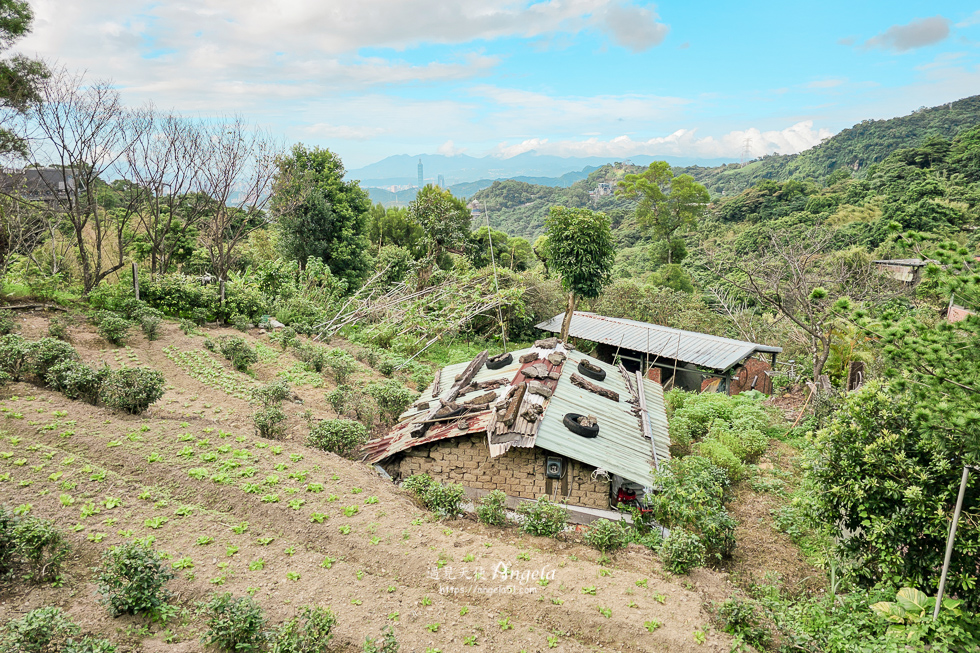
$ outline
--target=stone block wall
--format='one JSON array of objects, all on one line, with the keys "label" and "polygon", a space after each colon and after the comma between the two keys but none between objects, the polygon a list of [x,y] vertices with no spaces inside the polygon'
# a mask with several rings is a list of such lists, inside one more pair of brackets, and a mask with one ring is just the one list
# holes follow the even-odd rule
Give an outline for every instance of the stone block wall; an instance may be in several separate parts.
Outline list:
[{"label": "stone block wall", "polygon": [[[441,482],[459,483],[471,489],[486,492],[499,489],[512,497],[535,500],[544,494],[554,498],[556,490],[559,500],[566,498],[560,479],[549,483],[545,473],[546,458],[555,454],[539,448],[512,448],[506,453],[494,459],[490,458],[486,433],[462,436],[416,447],[381,464],[395,479],[402,479],[412,475],[424,473]],[[564,457],[567,479],[567,504],[602,509],[610,509],[610,482],[600,475],[594,481],[591,476],[595,468]]]}]

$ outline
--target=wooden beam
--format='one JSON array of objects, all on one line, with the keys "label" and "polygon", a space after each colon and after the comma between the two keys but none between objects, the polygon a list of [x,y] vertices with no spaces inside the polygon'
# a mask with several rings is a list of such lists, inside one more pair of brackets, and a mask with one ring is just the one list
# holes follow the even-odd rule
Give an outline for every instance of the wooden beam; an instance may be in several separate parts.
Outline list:
[{"label": "wooden beam", "polygon": [[593,393],[616,402],[620,402],[619,394],[615,392],[592,383],[574,372],[571,377],[571,383],[574,385]]}]

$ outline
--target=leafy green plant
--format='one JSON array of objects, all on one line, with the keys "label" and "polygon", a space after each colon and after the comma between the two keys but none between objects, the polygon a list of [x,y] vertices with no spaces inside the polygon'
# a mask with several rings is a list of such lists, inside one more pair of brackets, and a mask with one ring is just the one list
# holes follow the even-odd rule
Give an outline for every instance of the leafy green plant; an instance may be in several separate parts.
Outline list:
[{"label": "leafy green plant", "polygon": [[586,543],[604,553],[608,551],[623,548],[628,542],[628,537],[626,532],[621,523],[603,519],[599,519],[591,523],[589,527],[584,533],[583,538]]},{"label": "leafy green plant", "polygon": [[203,645],[215,647],[217,650],[229,653],[258,653],[264,649],[266,638],[264,630],[266,621],[261,608],[249,597],[241,597],[233,598],[230,592],[214,596],[202,608],[207,616],[207,629],[200,639]]},{"label": "leafy green plant", "polygon": [[239,336],[230,336],[221,338],[219,346],[221,354],[230,361],[235,369],[241,372],[246,372],[251,364],[258,362],[258,356],[255,350],[249,346],[246,340]]},{"label": "leafy green plant", "polygon": [[285,436],[286,430],[286,423],[287,416],[280,406],[275,405],[261,408],[253,414],[253,423],[256,430],[256,434],[263,438],[276,440],[281,439]]},{"label": "leafy green plant", "polygon": [[387,380],[383,382],[367,384],[366,392],[375,400],[381,418],[387,422],[394,422],[418,396],[418,394],[394,380]]},{"label": "leafy green plant", "polygon": [[319,421],[312,425],[310,433],[307,439],[307,445],[316,448],[343,456],[352,455],[368,438],[367,428],[361,423],[346,419],[328,419]]},{"label": "leafy green plant", "polygon": [[161,325],[163,321],[159,316],[150,314],[139,317],[139,324],[148,341],[153,341],[158,339]]},{"label": "leafy green plant", "polygon": [[119,347],[124,344],[128,335],[129,329],[133,326],[132,322],[112,313],[104,312],[97,315],[97,331],[100,336],[108,342]]},{"label": "leafy green plant", "polygon": [[41,384],[47,383],[47,376],[52,367],[66,361],[73,361],[78,359],[78,355],[74,348],[68,343],[54,338],[46,337],[29,344],[29,369]]},{"label": "leafy green plant", "polygon": [[363,647],[363,653],[398,653],[400,646],[394,634],[393,628],[389,625],[385,625],[380,636],[374,639],[366,638]]},{"label": "leafy green plant", "polygon": [[274,635],[270,649],[270,653],[320,653],[328,649],[332,638],[331,632],[337,621],[336,616],[328,609],[320,607],[302,606],[299,615],[283,623]]},{"label": "leafy green plant", "polygon": [[705,547],[697,535],[682,528],[674,528],[664,541],[661,551],[661,556],[665,569],[676,574],[686,574],[690,569],[704,565]]},{"label": "leafy green plant", "polygon": [[506,508],[506,494],[502,491],[498,490],[494,490],[482,497],[476,511],[478,520],[485,524],[495,526],[502,526],[507,523]]},{"label": "leafy green plant", "polygon": [[138,368],[125,368],[108,372],[105,377],[99,389],[99,397],[103,404],[111,408],[119,409],[132,414],[140,414],[146,411],[149,406],[161,398],[164,393],[165,378],[159,371],[140,367]]},{"label": "leafy green plant", "polygon": [[52,653],[65,650],[65,646],[72,637],[80,633],[81,628],[62,612],[60,608],[52,607],[43,607],[31,611],[19,619],[8,622],[4,628],[6,633],[1,642],[10,650],[20,653]]},{"label": "leafy green plant", "polygon": [[170,595],[165,586],[175,575],[167,568],[163,556],[148,546],[133,543],[114,546],[103,554],[100,568],[97,573],[98,593],[102,596],[101,602],[108,607],[111,615],[115,617],[124,614],[156,614],[166,603]]},{"label": "leafy green plant", "polygon": [[25,565],[25,578],[38,583],[57,579],[71,551],[70,543],[51,521],[34,517],[27,517],[15,522],[11,531],[16,544],[16,555]]},{"label": "leafy green plant", "polygon": [[516,511],[521,518],[521,527],[524,532],[533,535],[555,537],[564,532],[567,527],[569,519],[569,513],[564,504],[552,502],[545,497],[540,497],[536,502],[521,502]]}]

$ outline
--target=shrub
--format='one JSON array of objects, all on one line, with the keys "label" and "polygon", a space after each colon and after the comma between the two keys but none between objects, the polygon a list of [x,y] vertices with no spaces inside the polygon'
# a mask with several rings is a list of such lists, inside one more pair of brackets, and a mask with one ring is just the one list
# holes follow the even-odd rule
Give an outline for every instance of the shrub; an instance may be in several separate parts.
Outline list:
[{"label": "shrub", "polygon": [[465,490],[461,484],[444,484],[433,482],[426,489],[422,497],[427,508],[443,518],[454,519],[463,513],[462,506],[465,500]]},{"label": "shrub", "polygon": [[682,528],[674,528],[662,544],[661,553],[664,568],[675,574],[686,574],[689,570],[704,564],[705,548],[698,536]]},{"label": "shrub", "polygon": [[13,311],[7,310],[0,310],[0,335],[6,335],[12,333],[19,326],[16,322]]},{"label": "shrub", "polygon": [[507,523],[506,508],[506,495],[503,491],[497,490],[493,490],[483,497],[476,509],[478,520],[485,524],[495,526],[502,526]]},{"label": "shrub", "polygon": [[181,319],[179,323],[179,327],[182,332],[186,335],[193,335],[196,331],[196,325],[194,321],[186,319]]},{"label": "shrub", "polygon": [[297,341],[297,335],[295,330],[290,327],[284,327],[283,329],[270,335],[270,339],[274,342],[279,343],[283,351],[285,351]]},{"label": "shrub", "polygon": [[306,343],[294,345],[294,353],[298,359],[305,363],[309,370],[320,374],[324,369],[327,363],[328,355],[328,350],[321,346]]},{"label": "shrub", "polygon": [[517,513],[522,517],[521,529],[528,534],[550,537],[555,537],[564,532],[568,524],[569,514],[564,504],[551,502],[547,497],[541,497],[535,502],[526,501],[520,504],[517,509]]},{"label": "shrub", "polygon": [[70,344],[54,338],[46,337],[30,344],[30,368],[32,372],[42,385],[47,382],[47,375],[51,368],[64,361],[73,361],[78,359],[78,354]]},{"label": "shrub", "polygon": [[742,477],[744,470],[743,466],[738,457],[724,444],[720,441],[715,439],[709,439],[701,442],[698,446],[698,451],[699,455],[709,460],[716,466],[725,470],[731,480],[736,481]]},{"label": "shrub", "polygon": [[98,402],[100,388],[110,369],[105,366],[98,369],[94,369],[82,361],[74,360],[64,360],[51,367],[45,378],[47,384],[53,389],[63,393],[68,398],[74,400],[81,400],[94,405]]},{"label": "shrub", "polygon": [[31,346],[29,342],[21,336],[16,334],[8,334],[0,337],[0,369],[14,382],[20,381],[24,375],[30,371],[30,360]]},{"label": "shrub", "polygon": [[226,359],[230,361],[235,369],[245,373],[250,365],[258,361],[258,356],[256,352],[241,336],[221,337],[220,344],[220,352]]},{"label": "shrub", "polygon": [[385,376],[390,376],[394,374],[397,363],[396,363],[395,359],[390,356],[385,356],[378,360],[376,369]]},{"label": "shrub", "polygon": [[277,406],[290,396],[291,392],[288,382],[281,380],[275,382],[267,384],[253,391],[253,399],[266,407]]},{"label": "shrub", "polygon": [[33,517],[27,517],[16,522],[13,531],[16,542],[16,555],[25,565],[25,578],[37,583],[58,579],[61,570],[71,551],[70,545],[65,537],[51,521]]},{"label": "shrub", "polygon": [[100,336],[108,342],[114,345],[123,345],[128,335],[128,332],[132,325],[132,323],[125,319],[114,314],[104,312],[97,317],[97,331]]},{"label": "shrub", "polygon": [[771,638],[769,631],[761,626],[756,607],[754,603],[736,596],[728,600],[719,608],[718,613],[725,625],[724,630],[759,650],[765,650]]},{"label": "shrub", "polygon": [[356,401],[357,394],[352,386],[348,385],[338,385],[335,389],[330,392],[325,394],[325,400],[339,416],[346,414],[348,410]]},{"label": "shrub", "polygon": [[435,481],[427,474],[418,474],[410,476],[403,481],[402,486],[405,490],[413,494],[420,499],[422,499],[426,491]]},{"label": "shrub", "polygon": [[141,368],[126,368],[107,372],[99,390],[99,397],[103,404],[108,407],[125,411],[132,414],[140,414],[146,411],[150,405],[160,399],[164,393],[165,378],[160,371],[139,367]]},{"label": "shrub", "polygon": [[325,360],[325,365],[336,384],[344,384],[357,368],[356,360],[347,352],[338,348],[330,350],[326,355]]},{"label": "shrub", "polygon": [[66,342],[70,340],[68,331],[69,321],[66,319],[57,317],[50,320],[48,326],[48,334],[49,336]]},{"label": "shrub", "polygon": [[12,570],[16,560],[17,546],[17,541],[15,532],[16,518],[4,507],[0,505],[0,579],[6,576]]},{"label": "shrub", "polygon": [[147,545],[131,543],[112,547],[102,555],[102,563],[97,576],[98,592],[102,597],[101,602],[108,607],[112,616],[143,614],[156,615],[166,603],[170,595],[165,586],[174,576],[163,557]]},{"label": "shrub", "polygon": [[276,405],[270,405],[259,409],[253,415],[253,423],[255,427],[257,435],[264,438],[271,439],[280,439],[284,437],[286,432],[286,423],[287,416],[280,406]]},{"label": "shrub", "polygon": [[232,315],[231,322],[234,328],[242,332],[248,332],[252,325],[248,317],[240,314]]},{"label": "shrub", "polygon": [[145,315],[139,318],[140,327],[149,341],[153,341],[159,338],[159,331],[163,321],[161,318],[155,315]]},{"label": "shrub", "polygon": [[369,383],[366,390],[375,400],[382,418],[393,423],[419,395],[413,391],[394,380],[388,380],[381,383]]},{"label": "shrub", "polygon": [[264,631],[265,619],[261,607],[248,597],[233,598],[230,592],[214,596],[203,607],[208,617],[207,630],[201,637],[202,644],[230,653],[250,653],[262,651],[267,638]]},{"label": "shrub", "polygon": [[284,623],[277,631],[271,649],[271,653],[320,653],[327,650],[332,637],[331,632],[337,621],[336,616],[328,609],[319,607],[303,606],[300,610],[300,615]]},{"label": "shrub", "polygon": [[604,553],[611,550],[622,548],[628,543],[628,538],[626,530],[621,522],[602,519],[596,519],[585,532],[583,537],[586,543]]},{"label": "shrub", "polygon": [[359,422],[347,419],[328,419],[319,421],[312,425],[307,441],[307,445],[343,456],[349,456],[368,440],[368,429]]},{"label": "shrub", "polygon": [[31,611],[19,619],[8,622],[5,627],[6,634],[0,641],[7,649],[20,653],[56,653],[62,651],[69,638],[80,633],[80,627],[56,607],[43,607]]},{"label": "shrub", "polygon": [[61,649],[59,653],[117,653],[117,646],[108,640],[94,638],[87,636],[78,641],[69,639]]},{"label": "shrub", "polygon": [[652,485],[661,488],[659,492],[646,495],[645,500],[651,512],[645,513],[662,526],[672,529],[683,528],[699,534],[708,554],[718,558],[728,558],[734,550],[736,522],[728,513],[724,506],[731,480],[727,472],[716,466],[706,458],[697,455],[668,461],[655,473]]}]

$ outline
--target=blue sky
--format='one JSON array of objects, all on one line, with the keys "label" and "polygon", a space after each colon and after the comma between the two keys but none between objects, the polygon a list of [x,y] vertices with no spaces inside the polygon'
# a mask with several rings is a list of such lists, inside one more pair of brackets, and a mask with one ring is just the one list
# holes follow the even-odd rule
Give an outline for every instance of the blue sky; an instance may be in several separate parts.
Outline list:
[{"label": "blue sky", "polygon": [[887,118],[980,92],[980,12],[975,2],[852,2],[790,3],[758,2],[643,2],[631,0],[290,0],[72,0],[31,0],[36,14],[34,32],[14,49],[115,81],[129,105],[147,102],[193,116],[240,115],[286,140],[329,147],[352,169],[394,154],[430,153],[510,156],[532,150],[553,155],[625,157],[640,154],[740,159],[747,142],[751,154],[798,152],[865,118]]}]

